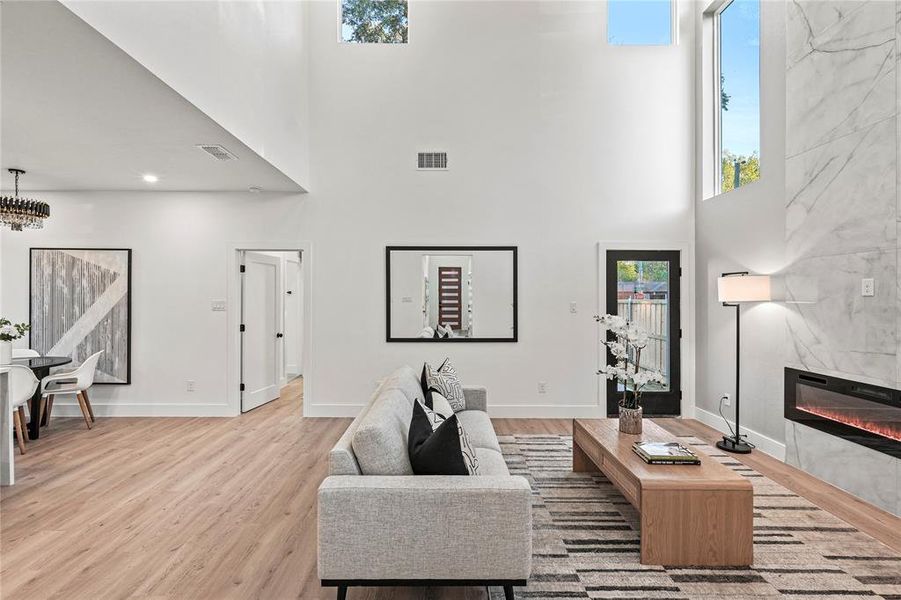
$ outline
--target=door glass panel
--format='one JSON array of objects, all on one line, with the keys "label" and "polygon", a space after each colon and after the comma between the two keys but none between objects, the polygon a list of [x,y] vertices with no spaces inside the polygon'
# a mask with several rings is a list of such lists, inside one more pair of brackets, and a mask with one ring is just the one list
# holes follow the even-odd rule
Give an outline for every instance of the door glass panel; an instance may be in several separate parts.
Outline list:
[{"label": "door glass panel", "polygon": [[[640,370],[652,369],[661,372],[664,376],[664,382],[648,384],[644,392],[669,391],[671,386],[670,359],[670,265],[669,261],[637,260],[617,260],[617,314],[641,326],[649,335],[648,346],[641,351]],[[622,386],[618,384],[618,389],[622,391]]]}]

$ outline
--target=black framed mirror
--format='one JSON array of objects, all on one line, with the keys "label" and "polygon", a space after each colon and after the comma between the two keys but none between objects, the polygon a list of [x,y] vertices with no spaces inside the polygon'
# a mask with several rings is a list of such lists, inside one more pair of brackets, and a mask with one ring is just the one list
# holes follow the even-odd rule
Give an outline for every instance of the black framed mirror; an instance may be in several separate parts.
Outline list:
[{"label": "black framed mirror", "polygon": [[518,282],[517,246],[387,246],[386,251],[386,341],[394,342],[516,342],[518,338],[517,288]]}]

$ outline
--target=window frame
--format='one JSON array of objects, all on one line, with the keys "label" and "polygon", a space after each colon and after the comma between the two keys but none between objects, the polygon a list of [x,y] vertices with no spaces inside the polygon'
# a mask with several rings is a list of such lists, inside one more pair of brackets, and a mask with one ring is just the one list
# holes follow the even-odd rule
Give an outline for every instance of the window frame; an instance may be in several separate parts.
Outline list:
[{"label": "window frame", "polygon": [[670,39],[669,43],[663,44],[638,44],[632,43],[622,44],[610,43],[610,2],[606,2],[605,15],[605,29],[604,36],[605,42],[608,46],[617,47],[657,47],[661,48],[677,46],[679,42],[678,12],[678,5],[681,0],[669,0],[670,6]]},{"label": "window frame", "polygon": [[[721,56],[721,15],[736,0],[713,0],[702,13],[701,44],[701,55],[700,123],[702,128],[701,147],[701,185],[702,199],[706,200],[735,191],[739,188],[726,191],[722,189],[722,163],[723,151],[722,142],[721,75],[722,71]],[[761,162],[761,172],[758,178],[740,187],[744,188],[755,184],[763,178],[762,160],[763,114],[762,101],[758,105],[758,158]],[[762,62],[763,35],[762,18],[763,0],[757,0],[761,8],[758,26],[758,34],[761,40],[758,50]],[[763,80],[761,76],[762,64],[758,65],[758,96],[762,99],[762,90]]]},{"label": "window frame", "polygon": [[384,46],[393,47],[397,46],[402,47],[408,46],[412,42],[411,37],[411,7],[413,3],[409,0],[406,0],[407,8],[407,42],[385,43],[363,42],[357,42],[345,40],[343,36],[343,10],[344,0],[337,0],[337,41],[339,45],[354,46]]}]

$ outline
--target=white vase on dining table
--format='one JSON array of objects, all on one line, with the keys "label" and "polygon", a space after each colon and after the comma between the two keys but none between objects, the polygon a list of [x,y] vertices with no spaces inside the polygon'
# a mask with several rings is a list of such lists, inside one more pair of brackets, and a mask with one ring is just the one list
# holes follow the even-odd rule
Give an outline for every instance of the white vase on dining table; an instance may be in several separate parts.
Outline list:
[{"label": "white vase on dining table", "polygon": [[11,364],[12,360],[12,342],[8,341],[0,341],[0,365],[6,365]]}]

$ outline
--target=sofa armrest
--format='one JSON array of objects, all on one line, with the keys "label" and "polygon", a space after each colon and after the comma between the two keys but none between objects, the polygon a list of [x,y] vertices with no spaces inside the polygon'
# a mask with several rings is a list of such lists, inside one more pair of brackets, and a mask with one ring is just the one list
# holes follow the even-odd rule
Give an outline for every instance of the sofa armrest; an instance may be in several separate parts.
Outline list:
[{"label": "sofa armrest", "polygon": [[463,386],[465,405],[466,410],[479,410],[487,413],[487,388],[480,386]]},{"label": "sofa armrest", "polygon": [[330,476],[323,481],[318,494],[318,569],[321,580],[441,580],[526,580],[531,572],[531,487],[524,478],[516,476]]}]

